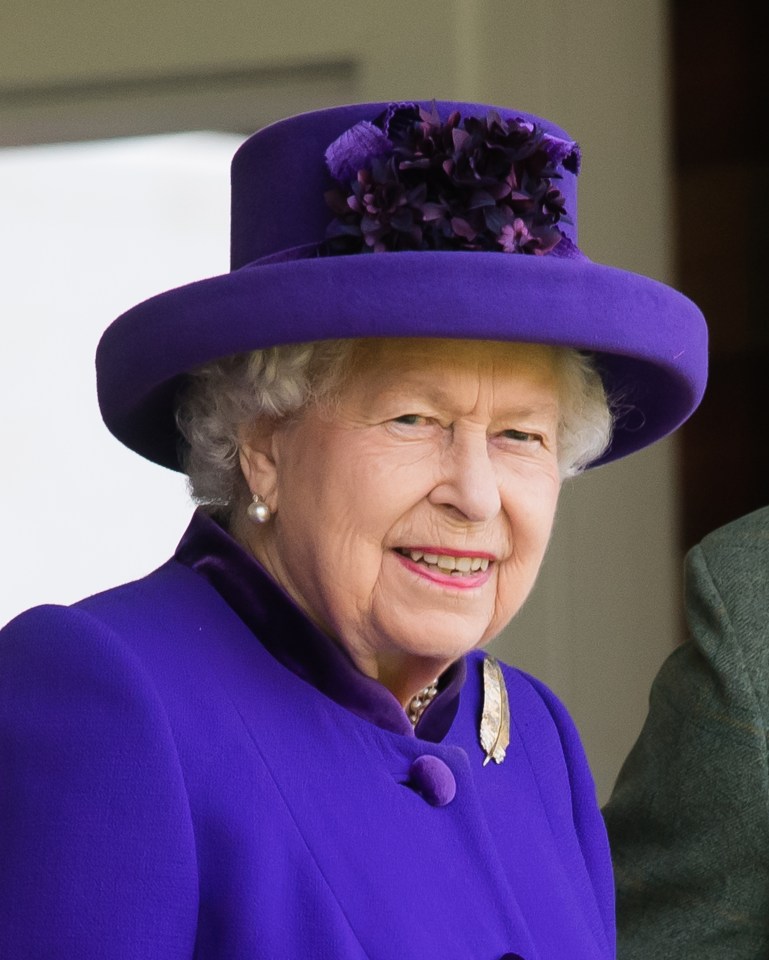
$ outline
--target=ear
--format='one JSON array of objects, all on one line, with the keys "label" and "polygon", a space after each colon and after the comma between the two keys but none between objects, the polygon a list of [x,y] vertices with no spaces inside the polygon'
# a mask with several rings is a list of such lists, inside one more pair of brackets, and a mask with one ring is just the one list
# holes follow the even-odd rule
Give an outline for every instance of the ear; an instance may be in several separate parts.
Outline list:
[{"label": "ear", "polygon": [[257,494],[265,501],[273,513],[277,510],[277,472],[274,441],[276,426],[275,422],[260,420],[240,428],[238,434],[240,466],[247,485],[252,495]]}]

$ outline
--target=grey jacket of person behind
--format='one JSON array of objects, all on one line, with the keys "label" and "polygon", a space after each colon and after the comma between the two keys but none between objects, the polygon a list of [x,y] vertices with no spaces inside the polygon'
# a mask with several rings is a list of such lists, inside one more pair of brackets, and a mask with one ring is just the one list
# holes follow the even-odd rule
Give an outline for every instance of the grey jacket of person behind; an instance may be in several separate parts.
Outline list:
[{"label": "grey jacket of person behind", "polygon": [[752,960],[769,957],[769,581],[769,508],[764,508],[716,531],[690,552],[686,561],[686,610],[690,639],[668,658],[652,686],[648,719],[622,770],[604,814],[609,832],[616,874],[619,960]]}]

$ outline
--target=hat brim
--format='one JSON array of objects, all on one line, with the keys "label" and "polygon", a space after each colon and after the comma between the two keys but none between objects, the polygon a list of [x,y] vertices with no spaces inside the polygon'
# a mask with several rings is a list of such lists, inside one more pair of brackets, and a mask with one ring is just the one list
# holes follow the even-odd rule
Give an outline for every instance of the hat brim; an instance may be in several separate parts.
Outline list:
[{"label": "hat brim", "polygon": [[423,252],[322,257],[252,265],[160,294],[127,311],[106,330],[97,350],[97,383],[101,411],[108,428],[125,445],[154,462],[179,470],[179,441],[174,418],[176,397],[188,371],[223,356],[283,344],[341,338],[416,337],[528,342],[572,347],[595,353],[610,397],[618,398],[622,409],[610,448],[596,464],[618,459],[674,431],[697,407],[705,387],[707,364],[707,331],[701,312],[689,299],[664,284],[636,274],[584,260],[493,253]]}]

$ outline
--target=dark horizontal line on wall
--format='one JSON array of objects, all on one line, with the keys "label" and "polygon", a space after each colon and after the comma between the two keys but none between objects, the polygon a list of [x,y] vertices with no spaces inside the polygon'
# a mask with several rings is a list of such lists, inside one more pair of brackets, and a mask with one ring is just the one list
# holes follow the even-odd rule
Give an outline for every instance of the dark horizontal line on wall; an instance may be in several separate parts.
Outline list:
[{"label": "dark horizontal line on wall", "polygon": [[85,80],[60,81],[52,83],[0,88],[0,107],[32,107],[39,104],[51,104],[57,101],[117,99],[124,97],[155,96],[215,87],[268,86],[290,83],[336,80],[353,77],[357,64],[351,59],[338,59],[209,70],[201,70],[138,76],[100,76]]},{"label": "dark horizontal line on wall", "polygon": [[155,75],[99,77],[0,89],[0,147],[95,140],[201,130],[248,134],[283,117],[359,99],[359,64],[351,58],[339,58],[159,73]]}]

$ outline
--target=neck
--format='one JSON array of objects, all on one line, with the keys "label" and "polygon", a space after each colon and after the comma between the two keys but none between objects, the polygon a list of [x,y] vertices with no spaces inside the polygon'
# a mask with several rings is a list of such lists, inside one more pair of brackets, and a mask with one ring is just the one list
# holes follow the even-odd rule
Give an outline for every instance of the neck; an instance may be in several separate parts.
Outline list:
[{"label": "neck", "polygon": [[424,690],[434,684],[444,671],[450,666],[452,661],[437,660],[430,658],[409,658],[409,662],[399,664],[397,669],[393,663],[379,664],[376,670],[369,670],[359,667],[362,671],[377,680],[392,693],[407,712],[413,699],[420,696]]}]

